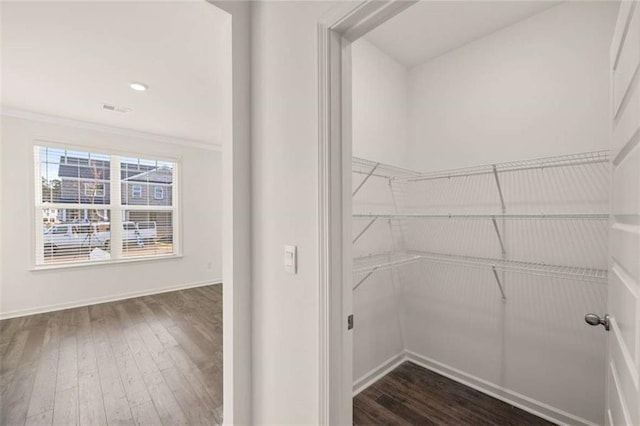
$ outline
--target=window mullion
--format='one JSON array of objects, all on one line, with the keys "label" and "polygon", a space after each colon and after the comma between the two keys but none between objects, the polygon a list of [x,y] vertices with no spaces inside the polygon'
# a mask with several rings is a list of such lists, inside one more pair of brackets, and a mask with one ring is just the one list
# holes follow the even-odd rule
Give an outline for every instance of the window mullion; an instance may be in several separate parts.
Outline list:
[{"label": "window mullion", "polygon": [[180,186],[179,177],[180,170],[178,164],[174,164],[172,172],[171,200],[172,214],[172,219],[173,253],[176,254],[181,253],[181,235],[182,230],[180,226],[181,222],[180,214],[182,209],[178,208],[180,204],[180,197],[181,195],[178,190]]},{"label": "window mullion", "polygon": [[121,204],[121,183],[120,158],[117,156],[110,156],[110,200],[111,214],[110,223],[111,235],[110,250],[112,259],[118,259],[122,257],[122,239],[123,221],[122,214],[123,210]]},{"label": "window mullion", "polygon": [[34,169],[35,209],[34,213],[35,227],[36,232],[33,239],[34,243],[34,247],[35,263],[44,263],[44,257],[43,236],[42,231],[43,227],[42,198],[43,197],[42,190],[42,176],[41,163],[42,161],[39,147],[34,147]]}]

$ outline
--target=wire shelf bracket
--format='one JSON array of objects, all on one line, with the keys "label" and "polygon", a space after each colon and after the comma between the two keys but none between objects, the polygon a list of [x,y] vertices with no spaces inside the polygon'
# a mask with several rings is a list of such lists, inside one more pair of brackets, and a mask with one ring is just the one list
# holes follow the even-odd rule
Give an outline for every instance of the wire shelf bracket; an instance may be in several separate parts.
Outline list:
[{"label": "wire shelf bracket", "polygon": [[505,302],[506,300],[506,296],[501,282],[497,272],[495,266],[492,266],[492,271],[495,278],[500,291],[502,297],[502,301]]},{"label": "wire shelf bracket", "polygon": [[364,178],[360,183],[357,188],[353,191],[352,196],[353,198],[365,184],[378,168],[380,165],[380,163],[376,163],[371,170]]},{"label": "wire shelf bracket", "polygon": [[506,256],[506,252],[504,244],[499,229],[496,218],[494,217],[493,216],[492,221],[493,225],[499,242],[502,256],[504,257]]},{"label": "wire shelf bracket", "polygon": [[495,164],[492,167],[495,180],[500,199],[502,212],[504,215],[506,212],[506,208],[502,191],[498,174],[497,167]]},{"label": "wire shelf bracket", "polygon": [[380,268],[378,267],[374,267],[371,271],[366,274],[353,288],[353,290],[355,290],[361,285],[375,272]]},{"label": "wire shelf bracket", "polygon": [[362,230],[357,236],[353,239],[352,244],[355,244],[367,231],[373,224],[377,221],[378,217],[373,217],[373,218]]}]

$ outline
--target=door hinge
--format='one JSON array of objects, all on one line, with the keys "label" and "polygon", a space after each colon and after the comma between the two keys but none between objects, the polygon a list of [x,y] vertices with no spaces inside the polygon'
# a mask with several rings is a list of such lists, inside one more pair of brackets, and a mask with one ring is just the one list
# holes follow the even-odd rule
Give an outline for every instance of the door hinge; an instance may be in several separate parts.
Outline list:
[{"label": "door hinge", "polygon": [[354,318],[353,314],[349,314],[347,318],[347,330],[349,330],[353,329],[354,325]]}]

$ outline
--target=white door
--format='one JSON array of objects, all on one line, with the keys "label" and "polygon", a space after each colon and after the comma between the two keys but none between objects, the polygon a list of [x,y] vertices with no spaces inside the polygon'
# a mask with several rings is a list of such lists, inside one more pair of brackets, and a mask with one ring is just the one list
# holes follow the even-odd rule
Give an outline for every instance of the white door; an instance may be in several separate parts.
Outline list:
[{"label": "white door", "polygon": [[611,69],[613,137],[611,141],[612,175],[612,210],[610,236],[610,269],[608,307],[610,322],[608,345],[606,425],[640,425],[640,388],[638,372],[640,368],[640,142],[640,1],[621,2],[611,49],[610,63]]}]

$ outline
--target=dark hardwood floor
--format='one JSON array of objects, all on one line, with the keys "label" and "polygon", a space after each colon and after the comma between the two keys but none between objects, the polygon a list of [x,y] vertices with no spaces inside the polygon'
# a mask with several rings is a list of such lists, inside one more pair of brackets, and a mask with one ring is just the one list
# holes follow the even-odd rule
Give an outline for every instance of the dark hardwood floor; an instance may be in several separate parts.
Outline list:
[{"label": "dark hardwood floor", "polygon": [[353,407],[354,425],[452,425],[456,426],[469,425],[552,425],[554,424],[426,369],[409,362],[405,362],[354,398]]},{"label": "dark hardwood floor", "polygon": [[222,285],[216,285],[0,321],[0,425],[104,425],[108,424],[171,425],[221,424],[222,411]]}]

